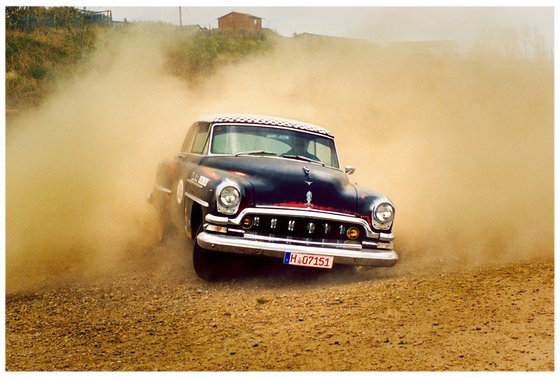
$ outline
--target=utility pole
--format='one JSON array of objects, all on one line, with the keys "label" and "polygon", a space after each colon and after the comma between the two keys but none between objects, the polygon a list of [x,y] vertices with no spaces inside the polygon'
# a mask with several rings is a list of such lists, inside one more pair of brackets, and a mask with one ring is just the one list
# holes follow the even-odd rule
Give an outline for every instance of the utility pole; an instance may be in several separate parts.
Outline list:
[{"label": "utility pole", "polygon": [[180,27],[182,27],[182,13],[181,6],[179,6],[179,13],[180,23]]}]

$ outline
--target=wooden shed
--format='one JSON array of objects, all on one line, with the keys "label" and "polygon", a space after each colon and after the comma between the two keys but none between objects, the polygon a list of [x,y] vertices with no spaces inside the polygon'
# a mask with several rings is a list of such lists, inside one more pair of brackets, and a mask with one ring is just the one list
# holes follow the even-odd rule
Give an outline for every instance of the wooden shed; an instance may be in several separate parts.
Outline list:
[{"label": "wooden shed", "polygon": [[254,16],[253,15],[234,12],[231,12],[219,18],[218,19],[218,28],[221,30],[229,30],[260,31],[262,28],[262,18]]}]

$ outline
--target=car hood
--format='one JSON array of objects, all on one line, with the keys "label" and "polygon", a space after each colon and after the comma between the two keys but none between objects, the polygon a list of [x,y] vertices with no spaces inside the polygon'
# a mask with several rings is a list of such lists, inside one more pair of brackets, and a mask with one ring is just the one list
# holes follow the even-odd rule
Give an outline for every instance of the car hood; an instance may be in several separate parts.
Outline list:
[{"label": "car hood", "polygon": [[202,164],[211,168],[225,171],[235,176],[240,176],[244,178],[252,185],[254,204],[258,206],[276,206],[300,208],[308,208],[327,211],[355,214],[357,203],[357,190],[349,181],[347,175],[339,170],[304,161],[273,157],[235,156],[228,157],[220,156],[218,157],[207,157]]}]

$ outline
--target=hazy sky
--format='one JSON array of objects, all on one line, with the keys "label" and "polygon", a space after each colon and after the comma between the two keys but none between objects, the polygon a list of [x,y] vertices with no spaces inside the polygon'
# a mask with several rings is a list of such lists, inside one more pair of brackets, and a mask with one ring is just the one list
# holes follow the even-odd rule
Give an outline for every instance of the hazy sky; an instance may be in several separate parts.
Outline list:
[{"label": "hazy sky", "polygon": [[[551,6],[545,7],[512,6],[506,7],[474,7],[470,6],[452,7],[395,7],[363,6],[353,7],[331,6],[307,7],[281,7],[277,6],[257,7],[244,7],[231,5],[211,7],[195,6],[181,6],[183,25],[196,24],[206,27],[217,28],[217,18],[232,11],[251,14],[263,18],[263,27],[272,29],[282,35],[287,36],[302,32],[366,39],[381,43],[408,40],[434,40],[449,39],[457,41],[462,48],[469,48],[483,30],[503,27],[520,29],[526,27],[533,28],[543,35],[548,47],[553,47],[554,25],[554,10]],[[86,7],[91,10],[112,10],[114,20],[143,21],[161,21],[179,25],[179,6],[157,7],[107,7]]]}]

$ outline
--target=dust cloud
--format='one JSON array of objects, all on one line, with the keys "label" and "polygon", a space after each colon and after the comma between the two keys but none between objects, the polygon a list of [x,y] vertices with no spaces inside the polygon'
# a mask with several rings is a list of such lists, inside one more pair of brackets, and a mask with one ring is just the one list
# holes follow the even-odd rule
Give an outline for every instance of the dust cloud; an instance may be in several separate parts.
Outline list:
[{"label": "dust cloud", "polygon": [[317,123],[334,132],[342,162],[358,168],[351,180],[386,194],[396,203],[395,247],[402,257],[401,264],[411,271],[442,270],[553,257],[553,76],[552,63],[515,59],[474,51],[464,55],[427,56],[361,42],[342,41],[281,40],[272,52],[223,67],[194,88],[167,72],[164,48],[171,37],[165,30],[137,28],[102,40],[87,70],[64,84],[38,109],[28,112],[7,125],[7,244],[6,251],[7,285],[8,290],[58,279],[82,277],[92,273],[118,271],[122,258],[135,250],[151,249],[155,242],[155,215],[146,200],[152,188],[157,163],[176,154],[189,124],[202,114],[228,112],[267,114]]},{"label": "dust cloud", "polygon": [[221,88],[220,93],[205,99],[210,108],[226,111],[236,110],[279,114],[323,125],[335,133],[342,162],[357,167],[357,172],[350,180],[388,195],[396,204],[395,247],[401,256],[404,269],[416,271],[456,269],[553,257],[553,73],[551,62],[519,59],[476,49],[465,56],[453,54],[429,56],[400,49],[369,46],[365,43],[340,41],[318,47],[308,40],[285,45],[265,62],[258,60],[224,70],[209,81],[209,87]]},{"label": "dust cloud", "polygon": [[164,73],[165,58],[162,49],[165,32],[156,28],[106,36],[101,40],[97,51],[82,74],[61,83],[56,93],[39,108],[23,115],[7,126],[7,196],[7,289],[24,287],[30,284],[43,285],[69,278],[78,279],[99,273],[118,271],[122,259],[131,251],[151,247],[154,243],[155,215],[147,200],[152,188],[157,163],[164,154],[172,154],[180,145],[177,135],[185,131],[190,102],[182,82]]}]

